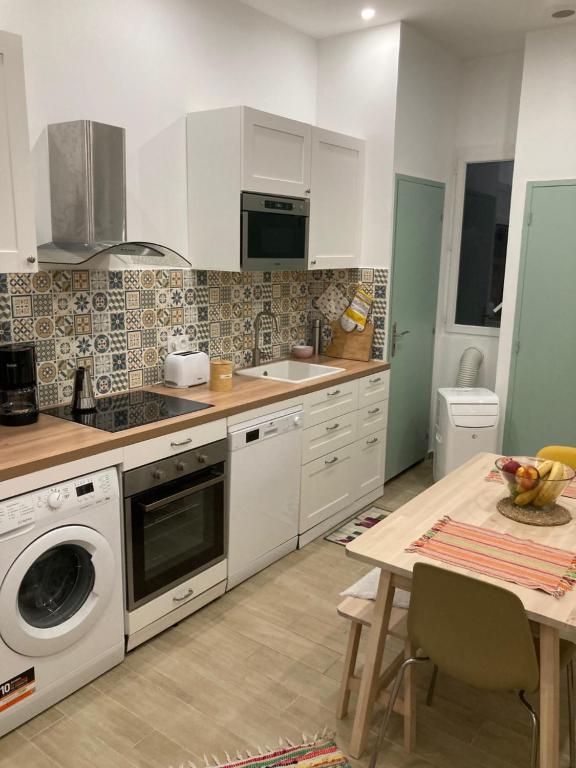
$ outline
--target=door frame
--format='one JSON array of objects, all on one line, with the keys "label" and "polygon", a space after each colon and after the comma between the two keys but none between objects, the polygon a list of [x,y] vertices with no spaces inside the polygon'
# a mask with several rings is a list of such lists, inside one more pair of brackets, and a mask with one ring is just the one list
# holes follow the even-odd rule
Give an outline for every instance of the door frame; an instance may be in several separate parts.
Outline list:
[{"label": "door frame", "polygon": [[[400,173],[396,173],[394,184],[394,207],[392,249],[389,276],[389,281],[387,321],[387,338],[386,349],[387,357],[391,367],[390,376],[393,376],[393,359],[391,355],[394,285],[395,264],[397,237],[397,220],[399,188],[401,182],[415,183],[440,189],[444,192],[442,218],[442,233],[440,245],[440,253],[438,267],[438,283],[436,297],[436,310],[433,321],[434,325],[433,337],[435,341],[438,312],[438,305],[440,290],[440,281],[442,265],[444,237],[444,225],[446,205],[446,182],[432,180]],[[434,341],[432,352],[432,372],[431,383],[434,383],[434,369],[436,346]],[[433,393],[432,389],[429,394],[430,404],[429,415],[432,411]],[[430,453],[428,443],[426,455]],[[430,428],[428,423],[427,430]]]},{"label": "door frame", "polygon": [[526,193],[523,218],[520,256],[515,306],[512,342],[508,381],[505,417],[502,445],[503,451],[507,444],[509,439],[511,407],[512,403],[514,386],[517,372],[517,362],[518,358],[517,347],[519,340],[520,324],[524,295],[526,272],[526,266],[529,236],[530,219],[532,211],[533,193],[535,189],[539,188],[571,186],[576,187],[576,179],[561,179],[559,180],[531,181],[526,182]]}]

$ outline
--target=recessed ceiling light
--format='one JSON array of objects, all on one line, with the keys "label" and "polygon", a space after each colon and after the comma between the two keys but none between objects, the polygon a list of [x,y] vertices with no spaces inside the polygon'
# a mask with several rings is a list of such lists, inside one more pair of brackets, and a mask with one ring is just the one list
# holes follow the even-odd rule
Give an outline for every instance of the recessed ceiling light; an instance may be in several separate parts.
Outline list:
[{"label": "recessed ceiling light", "polygon": [[363,20],[367,21],[372,19],[375,15],[375,11],[373,8],[367,7],[368,8],[364,8],[361,12],[361,16]]},{"label": "recessed ceiling light", "polygon": [[552,13],[552,17],[558,19],[562,19],[570,17],[575,15],[576,11],[573,9],[561,9]]}]

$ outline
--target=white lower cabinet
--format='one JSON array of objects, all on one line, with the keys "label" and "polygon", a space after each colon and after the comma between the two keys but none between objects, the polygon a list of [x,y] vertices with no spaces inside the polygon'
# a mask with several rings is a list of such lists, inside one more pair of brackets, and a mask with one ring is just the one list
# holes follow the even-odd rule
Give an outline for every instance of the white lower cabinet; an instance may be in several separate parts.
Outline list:
[{"label": "white lower cabinet", "polygon": [[300,532],[306,531],[330,517],[347,506],[353,501],[357,484],[352,481],[356,465],[355,458],[354,443],[339,450],[306,464],[302,469],[300,515]]},{"label": "white lower cabinet", "polygon": [[354,444],[354,478],[356,485],[356,497],[361,497],[373,491],[384,484],[385,451],[386,447],[386,429],[363,438]]},{"label": "white lower cabinet", "polygon": [[[382,490],[384,481],[389,372],[385,371],[346,384],[320,390],[306,397],[304,403],[305,423],[307,427],[303,430],[300,529],[306,543],[374,500]],[[318,525],[316,532],[310,530]]]}]

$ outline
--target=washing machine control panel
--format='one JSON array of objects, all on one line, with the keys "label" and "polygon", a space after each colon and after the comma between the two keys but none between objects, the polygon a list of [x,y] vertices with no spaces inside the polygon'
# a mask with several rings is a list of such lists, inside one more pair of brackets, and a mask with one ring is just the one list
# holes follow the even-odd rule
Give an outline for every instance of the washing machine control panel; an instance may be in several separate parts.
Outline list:
[{"label": "washing machine control panel", "polygon": [[64,517],[68,518],[89,508],[101,505],[119,496],[118,476],[115,467],[80,477],[0,502],[0,536],[25,529]]}]

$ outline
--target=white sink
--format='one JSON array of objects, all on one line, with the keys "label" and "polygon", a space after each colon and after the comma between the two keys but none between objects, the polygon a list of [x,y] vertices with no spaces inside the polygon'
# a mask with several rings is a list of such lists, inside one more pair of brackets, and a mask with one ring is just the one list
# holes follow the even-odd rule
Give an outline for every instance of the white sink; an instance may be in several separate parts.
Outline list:
[{"label": "white sink", "polygon": [[288,360],[285,360],[263,364],[258,366],[236,371],[239,375],[285,382],[292,383],[298,383],[320,378],[344,371],[345,369],[338,367]]}]

